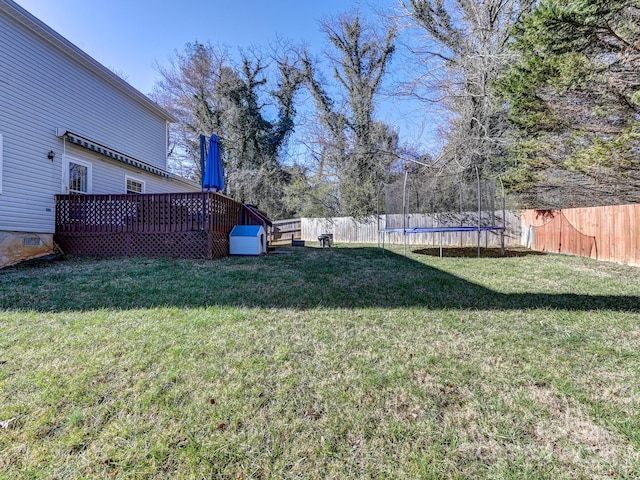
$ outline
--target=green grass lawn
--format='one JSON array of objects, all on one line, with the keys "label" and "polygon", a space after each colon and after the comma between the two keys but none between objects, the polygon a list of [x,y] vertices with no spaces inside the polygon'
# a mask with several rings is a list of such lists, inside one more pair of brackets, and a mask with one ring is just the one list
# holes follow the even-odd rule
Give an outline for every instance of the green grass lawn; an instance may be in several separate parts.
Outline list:
[{"label": "green grass lawn", "polygon": [[291,254],[232,258],[211,261],[128,259],[77,259],[0,271],[0,478],[195,478],[263,479],[268,478],[547,479],[640,478],[640,270],[581,258],[536,255],[508,258],[437,258],[412,252],[408,257],[363,246],[326,249],[290,248]]}]

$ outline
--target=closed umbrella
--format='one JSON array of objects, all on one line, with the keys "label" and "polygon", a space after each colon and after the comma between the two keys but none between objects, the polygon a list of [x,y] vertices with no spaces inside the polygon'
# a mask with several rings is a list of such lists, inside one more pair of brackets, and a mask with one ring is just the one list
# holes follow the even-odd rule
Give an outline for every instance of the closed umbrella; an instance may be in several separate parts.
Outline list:
[{"label": "closed umbrella", "polygon": [[202,177],[202,191],[222,191],[224,188],[224,179],[218,139],[217,135],[211,135],[204,164],[204,169]]}]

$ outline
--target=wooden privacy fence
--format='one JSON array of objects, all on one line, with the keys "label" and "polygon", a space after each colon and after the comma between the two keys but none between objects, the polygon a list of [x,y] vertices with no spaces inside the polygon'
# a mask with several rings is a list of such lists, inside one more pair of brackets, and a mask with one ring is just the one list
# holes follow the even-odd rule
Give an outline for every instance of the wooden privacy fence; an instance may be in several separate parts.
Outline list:
[{"label": "wooden privacy fence", "polygon": [[292,234],[294,239],[301,239],[301,219],[295,219],[277,220],[272,222],[272,232],[270,240],[272,241],[287,240],[292,240]]},{"label": "wooden privacy fence", "polygon": [[[446,227],[469,226],[474,227],[478,225],[477,212],[457,214],[410,214],[405,217],[401,214],[373,216],[363,218],[345,217],[323,218],[301,218],[301,236],[303,240],[317,242],[319,234],[333,234],[333,241],[343,243],[374,243],[383,242],[382,234],[378,234],[378,230],[386,228]],[[519,213],[507,211],[504,221],[501,212],[485,212],[481,217],[481,226],[505,225],[505,246],[519,246],[521,237],[521,225]],[[473,232],[449,232],[442,234],[443,246],[477,246],[477,232]],[[406,235],[407,245],[427,245],[440,246],[441,233],[420,233]],[[481,247],[500,247],[500,232],[483,231],[481,235]],[[399,233],[390,233],[385,236],[384,241],[391,244],[404,244],[406,236]]]},{"label": "wooden privacy fence", "polygon": [[214,258],[229,255],[229,234],[235,224],[262,224],[260,220],[241,204],[221,194],[210,192],[127,195],[56,195],[56,227],[55,240],[65,252],[82,255],[105,256],[142,256],[153,257],[164,256],[188,258]]},{"label": "wooden privacy fence", "polygon": [[640,266],[640,204],[554,210],[526,210],[522,212],[522,243],[535,250],[584,256],[602,260]]}]

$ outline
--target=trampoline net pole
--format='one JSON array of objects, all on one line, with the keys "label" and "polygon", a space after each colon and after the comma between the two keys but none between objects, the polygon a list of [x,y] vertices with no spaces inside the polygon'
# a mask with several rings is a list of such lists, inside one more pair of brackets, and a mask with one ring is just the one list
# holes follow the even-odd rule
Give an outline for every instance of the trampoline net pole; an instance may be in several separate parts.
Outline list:
[{"label": "trampoline net pole", "polygon": [[500,182],[501,187],[502,203],[502,215],[503,213],[502,224],[503,230],[501,230],[501,255],[504,256],[505,252],[504,235],[506,226],[507,226],[506,221],[506,211],[505,198],[504,185],[502,181],[501,175],[497,175]]},{"label": "trampoline net pole", "polygon": [[477,189],[478,211],[478,222],[477,243],[477,257],[480,258],[481,229],[481,185],[479,173],[478,164],[474,165],[477,179]]},{"label": "trampoline net pole", "polygon": [[403,189],[403,228],[404,250],[405,257],[407,253],[407,235],[406,231],[407,227],[406,216],[406,193],[408,174],[408,170],[405,170],[404,182]]}]

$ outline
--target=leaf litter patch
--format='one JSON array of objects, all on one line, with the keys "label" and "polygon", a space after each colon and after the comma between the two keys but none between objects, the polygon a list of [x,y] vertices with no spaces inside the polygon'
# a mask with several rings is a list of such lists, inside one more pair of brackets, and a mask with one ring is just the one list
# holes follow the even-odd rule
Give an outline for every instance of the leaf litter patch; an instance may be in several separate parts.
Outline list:
[{"label": "leaf litter patch", "polygon": [[[522,257],[533,255],[547,255],[543,252],[539,252],[523,248],[511,248],[505,249],[503,253],[500,248],[480,248],[480,258]],[[442,257],[476,258],[478,255],[477,247],[447,247],[442,249]],[[435,247],[431,248],[427,248],[412,250],[412,253],[423,255],[439,257],[441,253],[440,247]]]}]

